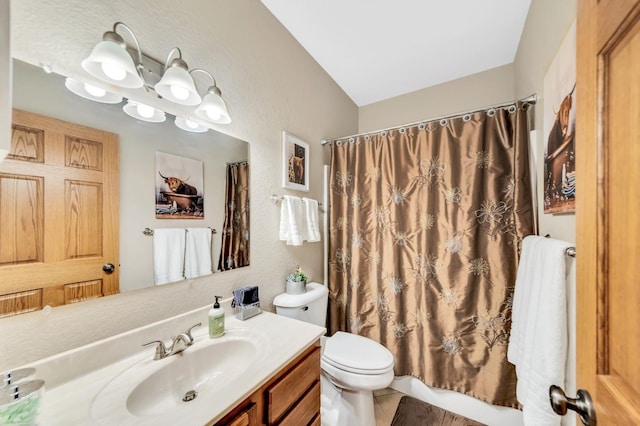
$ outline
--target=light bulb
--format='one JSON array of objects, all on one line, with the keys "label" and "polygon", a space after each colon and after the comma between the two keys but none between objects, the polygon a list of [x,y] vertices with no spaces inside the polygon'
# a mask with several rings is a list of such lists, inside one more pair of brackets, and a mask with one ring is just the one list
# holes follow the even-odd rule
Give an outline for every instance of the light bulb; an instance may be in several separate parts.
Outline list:
[{"label": "light bulb", "polygon": [[193,129],[198,128],[199,124],[189,119],[187,119],[186,118],[185,123],[189,128]]},{"label": "light bulb", "polygon": [[221,111],[217,108],[211,108],[207,110],[207,116],[212,120],[218,120],[221,116],[222,115]]},{"label": "light bulb", "polygon": [[96,97],[104,97],[107,91],[103,89],[92,85],[87,83],[84,83],[84,89],[90,94]]},{"label": "light bulb", "polygon": [[119,66],[109,62],[103,62],[101,66],[103,71],[107,76],[113,80],[118,81],[124,80],[126,76],[126,70]]},{"label": "light bulb", "polygon": [[139,115],[145,118],[149,118],[153,117],[154,113],[154,108],[145,104],[139,103],[137,106],[137,111]]},{"label": "light bulb", "polygon": [[189,95],[189,90],[181,86],[173,84],[170,87],[171,94],[177,99],[182,100],[187,99]]}]

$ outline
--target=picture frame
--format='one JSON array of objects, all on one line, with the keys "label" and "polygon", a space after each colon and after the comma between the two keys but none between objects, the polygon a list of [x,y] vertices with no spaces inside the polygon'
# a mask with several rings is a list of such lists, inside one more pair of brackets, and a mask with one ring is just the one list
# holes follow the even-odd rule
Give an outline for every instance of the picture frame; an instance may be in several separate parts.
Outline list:
[{"label": "picture frame", "polygon": [[155,209],[156,219],[204,219],[204,192],[203,161],[196,160],[161,152],[156,152],[155,187]]},{"label": "picture frame", "polygon": [[545,75],[544,82],[544,107],[543,114],[545,142],[544,151],[544,168],[543,172],[544,214],[560,214],[575,213],[576,181],[575,148],[576,144],[575,137],[576,75],[576,30],[573,24],[558,51]]},{"label": "picture frame", "polygon": [[307,192],[309,191],[309,144],[296,136],[283,130],[282,135],[282,186],[285,188]]}]

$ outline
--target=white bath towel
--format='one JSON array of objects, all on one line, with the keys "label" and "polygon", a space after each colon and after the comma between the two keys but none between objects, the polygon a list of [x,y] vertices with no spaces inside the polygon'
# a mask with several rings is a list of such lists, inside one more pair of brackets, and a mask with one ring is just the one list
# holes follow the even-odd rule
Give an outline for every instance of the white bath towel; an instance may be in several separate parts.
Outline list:
[{"label": "white bath towel", "polygon": [[212,236],[210,228],[187,228],[186,237],[185,262],[185,278],[190,279],[205,275],[212,274],[211,245]]},{"label": "white bath towel", "polygon": [[155,229],[153,236],[153,249],[154,271],[155,284],[160,285],[182,280],[184,280],[185,236],[185,230],[182,228],[166,228],[162,229]]},{"label": "white bath towel", "polygon": [[523,407],[524,426],[555,426],[560,424],[560,417],[553,413],[549,401],[549,387],[553,384],[560,386],[565,386],[565,366],[568,342],[566,288],[566,249],[571,245],[567,242],[536,236],[528,236],[523,240],[521,257],[518,269],[513,300],[512,325],[507,355],[508,361],[516,366],[517,384],[516,396]]},{"label": "white bath towel", "polygon": [[306,234],[302,237],[309,242],[316,242],[320,241],[321,237],[318,219],[318,201],[314,199],[306,198],[302,198],[304,204],[305,210]]},{"label": "white bath towel", "polygon": [[287,245],[291,245],[298,246],[303,244],[303,233],[304,219],[303,204],[300,197],[284,196],[281,205],[280,223],[279,236],[280,240],[287,242]]}]

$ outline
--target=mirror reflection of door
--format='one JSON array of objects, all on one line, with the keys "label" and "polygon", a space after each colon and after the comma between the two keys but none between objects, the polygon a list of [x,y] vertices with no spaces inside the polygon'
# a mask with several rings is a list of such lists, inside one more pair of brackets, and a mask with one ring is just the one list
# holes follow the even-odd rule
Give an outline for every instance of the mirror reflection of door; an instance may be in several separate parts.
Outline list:
[{"label": "mirror reflection of door", "polygon": [[640,343],[638,328],[640,321],[640,290],[637,267],[640,250],[639,238],[640,228],[640,170],[638,163],[640,156],[640,0],[579,0],[577,38],[578,46],[577,149],[577,178],[580,190],[576,200],[577,290],[577,386],[586,389],[595,400],[598,425],[640,425],[640,365],[637,360]]},{"label": "mirror reflection of door", "polygon": [[118,293],[119,224],[119,168],[118,135],[19,110],[14,110],[10,155],[0,165],[0,317],[42,309],[45,305],[56,306]]}]

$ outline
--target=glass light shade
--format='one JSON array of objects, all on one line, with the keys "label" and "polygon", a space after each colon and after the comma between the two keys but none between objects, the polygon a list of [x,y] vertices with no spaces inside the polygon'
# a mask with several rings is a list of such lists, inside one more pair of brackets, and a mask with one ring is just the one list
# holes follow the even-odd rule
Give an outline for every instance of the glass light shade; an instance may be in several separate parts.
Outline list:
[{"label": "glass light shade", "polygon": [[159,122],[163,122],[166,120],[166,116],[164,112],[148,105],[132,100],[128,100],[123,109],[126,114],[132,117],[143,121],[156,123]]},{"label": "glass light shade", "polygon": [[224,101],[221,96],[210,89],[203,99],[200,105],[196,108],[195,112],[197,116],[212,123],[225,124],[231,123],[231,119]]},{"label": "glass light shade", "polygon": [[65,85],[70,91],[77,95],[90,100],[103,103],[114,104],[120,103],[122,100],[121,96],[108,92],[105,89],[85,83],[79,81],[71,78],[66,78]]},{"label": "glass light shade", "polygon": [[96,45],[88,57],[82,61],[82,68],[93,76],[101,80],[121,87],[130,88],[137,88],[142,87],[144,83],[143,79],[139,76],[135,65],[129,53],[122,46],[115,42],[107,40],[103,40]]},{"label": "glass light shade", "polygon": [[175,122],[176,126],[183,130],[190,132],[199,133],[203,133],[209,130],[206,126],[202,126],[198,123],[191,120],[187,118],[181,117],[176,117]]},{"label": "glass light shade", "polygon": [[172,102],[183,105],[198,105],[201,101],[201,97],[197,91],[192,77],[187,70],[179,66],[170,66],[164,73],[160,81],[154,87],[156,92],[164,98]]}]

